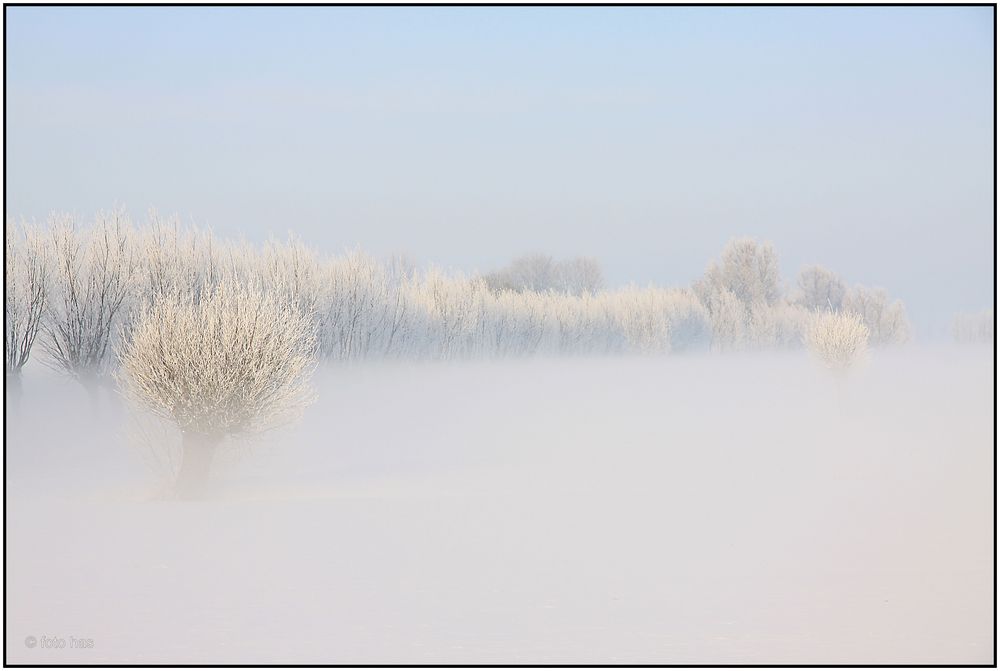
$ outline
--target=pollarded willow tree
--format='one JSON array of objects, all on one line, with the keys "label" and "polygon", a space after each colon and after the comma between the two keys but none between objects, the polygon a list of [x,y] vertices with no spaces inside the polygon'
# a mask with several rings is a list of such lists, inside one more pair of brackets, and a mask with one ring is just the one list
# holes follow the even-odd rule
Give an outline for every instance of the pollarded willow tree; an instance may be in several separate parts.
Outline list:
[{"label": "pollarded willow tree", "polygon": [[5,223],[4,275],[5,285],[4,319],[5,337],[5,373],[7,393],[16,397],[20,390],[21,370],[28,360],[41,325],[41,319],[47,302],[50,261],[46,245],[35,228],[26,224],[15,224],[10,218]]},{"label": "pollarded willow tree", "polygon": [[120,382],[127,396],[173,424],[182,432],[182,457],[176,485],[179,494],[193,497],[202,493],[207,483],[214,453],[223,439],[258,433],[293,421],[313,399],[308,382],[315,365],[316,339],[314,321],[291,303],[251,285],[225,281],[199,297],[163,294],[139,310],[122,344]]},{"label": "pollarded willow tree", "polygon": [[93,393],[97,384],[107,372],[113,360],[112,340],[126,307],[136,270],[136,253],[131,225],[122,211],[98,214],[96,226],[83,231],[79,230],[68,217],[53,223],[51,234],[52,256],[52,291],[42,323],[44,336],[41,343],[48,356],[47,364],[77,380]]}]

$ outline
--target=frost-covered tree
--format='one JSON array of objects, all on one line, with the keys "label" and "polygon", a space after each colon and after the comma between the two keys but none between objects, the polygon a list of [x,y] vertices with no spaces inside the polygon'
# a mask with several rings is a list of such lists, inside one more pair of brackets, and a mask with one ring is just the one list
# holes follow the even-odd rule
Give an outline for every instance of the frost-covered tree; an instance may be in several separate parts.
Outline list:
[{"label": "frost-covered tree", "polygon": [[623,338],[626,351],[649,354],[674,352],[709,345],[712,329],[709,313],[690,291],[649,286],[645,288],[629,287],[617,291],[598,294],[595,298],[614,318],[618,333],[609,334],[608,342],[611,352],[616,349],[612,343]]},{"label": "frost-covered tree", "polygon": [[424,339],[428,345],[431,356],[442,358],[461,358],[474,354],[485,335],[483,324],[493,297],[482,280],[471,280],[460,275],[450,276],[439,269],[432,268],[410,287],[408,298],[423,327],[417,337]]},{"label": "frost-covered tree", "polygon": [[809,310],[819,310],[840,311],[846,292],[846,287],[843,281],[834,273],[821,266],[814,265],[805,267],[800,272],[797,279],[798,294],[795,302]]},{"label": "frost-covered tree", "polygon": [[54,368],[71,376],[92,391],[112,364],[112,343],[133,284],[136,268],[135,237],[129,222],[122,211],[98,214],[96,225],[81,232],[70,219],[64,217],[55,223],[51,232],[52,255],[53,259],[51,295],[42,322],[43,337],[41,343],[48,356],[47,363]]},{"label": "frost-covered tree", "polygon": [[295,307],[300,313],[308,315],[313,319],[320,350],[330,339],[323,336],[329,336],[336,324],[331,322],[332,284],[330,280],[330,262],[326,262],[294,235],[290,235],[286,242],[269,241],[260,252],[247,244],[241,247],[240,260],[233,263],[233,275],[245,284],[259,282],[265,290]]},{"label": "frost-covered tree", "polygon": [[560,262],[556,264],[556,284],[554,288],[558,291],[574,295],[580,295],[586,293],[596,293],[602,289],[604,285],[603,272],[597,259],[585,257],[578,257]]},{"label": "frost-covered tree", "polygon": [[770,305],[758,303],[750,308],[746,339],[748,346],[754,349],[788,348],[801,346],[811,317],[810,311],[800,305],[780,301]]},{"label": "frost-covered tree", "polygon": [[701,303],[690,289],[659,289],[662,295],[663,307],[667,314],[670,334],[670,351],[675,352],[706,348],[710,345],[712,336],[712,325],[710,313]]},{"label": "frost-covered tree", "polygon": [[563,355],[590,354],[608,354],[626,351],[628,343],[621,327],[621,322],[606,293],[571,296],[552,294],[540,294],[544,313],[547,317],[547,334],[541,350],[547,353]]},{"label": "frost-covered tree", "polygon": [[511,291],[504,291],[495,296],[492,300],[486,299],[482,315],[484,320],[481,354],[492,357],[505,357],[530,356],[542,350],[549,327],[551,314],[548,308],[550,295],[535,293],[519,293]]},{"label": "frost-covered tree", "polygon": [[406,339],[416,337],[411,320],[413,306],[405,301],[403,286],[407,282],[401,274],[391,271],[376,259],[356,250],[342,258],[326,263],[321,274],[321,347],[324,354],[336,359],[353,360],[394,354],[412,344]]},{"label": "frost-covered tree", "polygon": [[22,368],[28,361],[41,324],[41,319],[47,302],[50,265],[48,250],[43,238],[34,226],[23,223],[19,225],[9,218],[5,222],[4,278],[5,284],[4,318],[5,338],[5,378],[7,394],[16,398],[20,390]]},{"label": "frost-covered tree", "polygon": [[143,307],[122,342],[119,380],[127,396],[159,416],[176,424],[183,435],[183,453],[176,484],[181,495],[198,495],[206,485],[214,453],[223,438],[257,433],[283,424],[297,417],[312,398],[308,380],[314,367],[316,341],[313,321],[289,302],[265,293],[259,288],[227,281],[196,299],[190,296],[162,295]]},{"label": "frost-covered tree", "polygon": [[952,335],[955,342],[966,344],[973,343],[991,344],[995,342],[995,325],[996,321],[994,310],[987,309],[977,313],[961,313],[954,316],[952,324]]},{"label": "frost-covered tree", "polygon": [[657,292],[652,290],[643,290],[633,289],[619,292],[612,304],[617,321],[625,338],[628,350],[635,353],[648,354],[667,353],[670,348],[670,326],[668,314]]},{"label": "frost-covered tree", "polygon": [[813,354],[825,367],[838,371],[846,371],[866,357],[869,331],[861,317],[853,313],[822,312],[814,315],[806,331],[806,343]]},{"label": "frost-covered tree", "polygon": [[750,238],[732,239],[726,246],[719,260],[711,262],[703,275],[693,286],[694,292],[710,314],[713,327],[713,349],[724,350],[766,346],[774,339],[771,309],[781,298],[779,269],[777,255],[769,243],[762,244]]},{"label": "frost-covered tree", "polygon": [[719,351],[740,349],[745,345],[748,338],[748,309],[731,290],[723,288],[717,288],[707,292],[702,300],[710,315],[712,330],[712,350]]},{"label": "frost-covered tree", "polygon": [[272,240],[266,244],[256,269],[261,275],[265,285],[287,300],[296,304],[300,311],[309,313],[321,310],[323,298],[322,264],[316,254],[297,238],[290,235],[288,241],[283,244]]},{"label": "frost-covered tree", "polygon": [[879,288],[871,288],[859,285],[849,290],[843,299],[842,310],[859,315],[868,329],[872,345],[904,344],[909,338],[910,330],[903,304],[900,300],[890,301],[887,290]]},{"label": "frost-covered tree", "polygon": [[551,256],[544,254],[530,254],[515,259],[504,268],[484,276],[483,280],[490,289],[496,292],[507,290],[516,292],[531,291],[541,292],[549,290],[556,286],[558,280],[555,260]]},{"label": "frost-covered tree", "polygon": [[488,288],[496,294],[503,291],[526,292],[541,292],[552,291],[565,294],[578,295],[597,292],[603,288],[604,282],[600,265],[595,258],[580,257],[563,261],[556,261],[551,256],[543,254],[531,254],[514,259],[508,266],[497,271],[484,275],[482,279]]},{"label": "frost-covered tree", "polygon": [[722,291],[730,291],[747,309],[756,303],[773,304],[780,298],[780,276],[777,255],[770,243],[760,243],[750,238],[732,239],[726,246],[720,259],[711,263],[703,276],[695,285],[695,291],[706,305],[711,301],[713,296]]},{"label": "frost-covered tree", "polygon": [[221,278],[220,246],[210,233],[181,225],[176,219],[163,220],[153,211],[147,225],[135,234],[137,271],[133,294],[136,299],[151,299],[159,295],[191,294],[196,297],[219,282]]}]

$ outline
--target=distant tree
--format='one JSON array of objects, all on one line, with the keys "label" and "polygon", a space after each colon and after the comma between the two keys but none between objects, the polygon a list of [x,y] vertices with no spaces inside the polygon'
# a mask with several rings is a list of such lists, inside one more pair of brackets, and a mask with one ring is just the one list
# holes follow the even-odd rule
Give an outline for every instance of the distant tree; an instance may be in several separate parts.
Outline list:
[{"label": "distant tree", "polygon": [[779,285],[780,276],[777,256],[772,246],[768,243],[761,244],[750,238],[730,240],[726,246],[720,259],[711,263],[703,276],[695,285],[695,291],[704,304],[708,305],[713,296],[724,290],[730,292],[748,309],[756,303],[773,304],[778,300],[781,294]]},{"label": "distant tree", "polygon": [[356,251],[341,258],[325,263],[318,278],[321,283],[320,303],[321,351],[326,355],[338,359],[357,359],[394,354],[404,347],[406,338],[416,333],[410,319],[413,307],[404,302],[406,296],[405,287],[409,280],[398,272],[399,268],[388,267],[370,256]]},{"label": "distant tree", "polygon": [[533,254],[516,259],[507,267],[507,274],[514,289],[520,291],[545,291],[556,287],[558,283],[558,276],[556,263],[552,257],[544,254]]},{"label": "distant tree", "polygon": [[797,279],[798,291],[795,302],[800,305],[810,310],[821,310],[840,311],[846,292],[846,287],[842,280],[834,273],[821,266],[814,265],[805,267],[800,272]]},{"label": "distant tree", "polygon": [[483,280],[493,292],[510,291],[522,292],[527,291],[546,291],[554,288],[557,284],[558,280],[555,261],[551,256],[542,254],[531,254],[514,259],[509,265],[500,270],[484,275]]},{"label": "distant tree", "polygon": [[542,254],[533,254],[516,258],[505,268],[486,274],[482,278],[488,288],[495,293],[506,291],[524,292],[528,291],[539,292],[551,291],[573,295],[581,295],[585,293],[595,293],[601,290],[604,284],[603,275],[598,261],[592,258],[580,257],[563,261],[555,261],[551,256]]},{"label": "distant tree", "polygon": [[26,224],[18,225],[9,217],[5,223],[5,279],[4,325],[5,331],[5,382],[8,397],[16,399],[20,393],[22,368],[27,362],[41,325],[41,319],[47,303],[50,266],[48,250],[42,237],[34,227]]},{"label": "distant tree", "polygon": [[719,260],[711,262],[702,277],[693,284],[693,291],[708,311],[712,322],[712,348],[718,350],[738,349],[763,346],[774,339],[774,327],[770,308],[778,302],[781,296],[777,254],[769,243],[761,244],[750,238],[732,239],[725,247]]},{"label": "distant tree", "polygon": [[658,292],[652,289],[648,290],[632,288],[616,293],[611,305],[625,338],[629,351],[642,354],[654,354],[670,352],[670,325],[668,313]]},{"label": "distant tree", "polygon": [[312,398],[308,383],[314,365],[316,341],[313,321],[286,300],[280,300],[254,287],[225,282],[196,300],[189,296],[162,295],[141,309],[130,332],[124,335],[121,351],[122,368],[117,375],[127,396],[159,416],[176,424],[182,432],[183,452],[176,484],[180,495],[197,496],[204,492],[215,450],[224,437],[258,433],[295,419]]},{"label": "distant tree", "polygon": [[584,293],[594,294],[603,289],[604,285],[603,274],[599,262],[593,258],[580,257],[557,263],[555,270],[557,279],[556,287],[559,291],[573,295],[580,295]]},{"label": "distant tree", "polygon": [[659,289],[665,295],[665,309],[668,317],[670,337],[670,351],[677,352],[705,348],[710,345],[712,337],[712,322],[710,313],[701,303],[690,289]]},{"label": "distant tree", "polygon": [[707,294],[703,301],[710,315],[712,327],[712,350],[721,351],[739,349],[745,345],[748,338],[748,309],[739,299],[734,292],[724,288],[717,288]]},{"label": "distant tree", "polygon": [[758,303],[750,308],[746,340],[748,347],[755,349],[802,347],[804,335],[812,314],[809,310],[800,305],[783,301],[779,301],[771,305]]},{"label": "distant tree", "polygon": [[890,302],[886,289],[865,287],[860,285],[848,290],[842,304],[842,311],[858,314],[868,329],[872,345],[900,344],[908,341],[910,331],[903,304],[898,300]]},{"label": "distant tree", "polygon": [[191,294],[196,297],[204,290],[211,288],[220,280],[222,271],[219,256],[224,245],[219,245],[210,233],[181,225],[176,219],[164,220],[151,211],[148,225],[134,235],[136,239],[136,271],[132,293],[143,300],[166,294]]},{"label": "distant tree", "polygon": [[995,314],[993,309],[987,309],[977,313],[961,313],[954,316],[952,324],[952,335],[955,342],[966,344],[973,343],[991,344],[995,342]]},{"label": "distant tree", "polygon": [[329,333],[335,325],[331,321],[332,282],[329,263],[324,264],[316,254],[300,240],[293,235],[289,235],[287,242],[268,241],[265,245],[262,253],[247,249],[247,257],[240,265],[244,268],[241,282],[248,283],[261,282],[265,290],[295,307],[300,313],[310,316],[314,321],[317,334]]}]

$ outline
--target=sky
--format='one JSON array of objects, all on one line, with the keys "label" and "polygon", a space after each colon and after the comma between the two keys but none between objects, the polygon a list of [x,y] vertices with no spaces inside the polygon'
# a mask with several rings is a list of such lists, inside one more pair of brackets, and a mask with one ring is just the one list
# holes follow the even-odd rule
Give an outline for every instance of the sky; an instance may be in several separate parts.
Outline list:
[{"label": "sky", "polygon": [[182,8],[6,7],[5,214],[41,219],[54,210],[86,217],[120,203],[140,221],[151,208],[228,236],[260,241],[293,233],[330,254],[357,247],[378,255],[404,252],[416,261],[469,271],[492,269],[523,253],[597,257],[610,284],[689,284],[732,237],[749,236],[775,244],[789,285],[802,265],[819,262],[855,283],[883,286],[905,302],[918,336],[943,338],[953,313],[984,309],[994,303],[994,11],[992,7],[800,8],[396,8],[296,7]]}]

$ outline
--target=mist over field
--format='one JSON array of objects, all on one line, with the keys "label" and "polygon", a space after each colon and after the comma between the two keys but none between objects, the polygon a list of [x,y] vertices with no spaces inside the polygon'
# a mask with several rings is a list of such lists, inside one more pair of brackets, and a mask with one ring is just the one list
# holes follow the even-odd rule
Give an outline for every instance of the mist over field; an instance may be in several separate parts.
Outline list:
[{"label": "mist over field", "polygon": [[[317,372],[318,399],[300,424],[228,456],[210,500],[180,501],[158,498],[159,474],[128,435],[127,409],[111,394],[91,408],[85,395],[38,370],[27,376],[21,408],[7,422],[7,645],[9,662],[630,663],[989,663],[992,653],[993,356],[985,345],[889,352],[838,385],[802,353],[747,356],[328,366]],[[28,635],[90,638],[93,649],[26,649]]]}]

